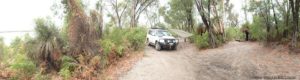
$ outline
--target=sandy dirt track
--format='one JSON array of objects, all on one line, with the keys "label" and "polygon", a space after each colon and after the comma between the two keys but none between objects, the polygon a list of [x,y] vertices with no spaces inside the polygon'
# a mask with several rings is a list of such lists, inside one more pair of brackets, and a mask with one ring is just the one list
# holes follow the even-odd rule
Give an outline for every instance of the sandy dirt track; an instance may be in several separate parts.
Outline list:
[{"label": "sandy dirt track", "polygon": [[145,50],[145,57],[141,60],[137,62],[131,70],[124,74],[119,77],[119,80],[240,80],[267,79],[278,79],[298,80],[300,76],[300,55],[292,55],[288,53],[284,46],[279,46],[272,48],[264,48],[261,44],[254,42],[237,42],[233,41],[226,44],[221,47],[215,49],[199,50],[193,45],[189,43],[181,42],[176,51],[168,50],[157,51],[152,47],[147,46]]}]

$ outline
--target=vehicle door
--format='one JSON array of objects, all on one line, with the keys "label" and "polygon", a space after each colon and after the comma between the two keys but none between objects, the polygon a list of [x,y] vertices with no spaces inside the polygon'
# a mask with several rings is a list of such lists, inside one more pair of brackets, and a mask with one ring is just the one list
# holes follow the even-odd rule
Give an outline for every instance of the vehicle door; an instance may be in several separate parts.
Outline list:
[{"label": "vehicle door", "polygon": [[149,30],[147,37],[148,35],[148,39],[150,43],[155,43],[152,41],[156,41],[152,39],[154,39],[154,30]]}]

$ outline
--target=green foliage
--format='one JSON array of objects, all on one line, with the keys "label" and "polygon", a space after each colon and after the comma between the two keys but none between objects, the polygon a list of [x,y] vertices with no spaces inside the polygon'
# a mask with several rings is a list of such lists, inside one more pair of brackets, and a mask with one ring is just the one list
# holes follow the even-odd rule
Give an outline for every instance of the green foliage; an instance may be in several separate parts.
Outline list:
[{"label": "green foliage", "polygon": [[22,46],[24,46],[24,42],[20,37],[16,37],[11,43],[10,48],[13,50],[11,54],[25,53],[21,51],[25,51],[21,49],[25,48]]},{"label": "green foliage", "polygon": [[123,50],[125,46],[126,46],[128,45],[124,43],[126,42],[123,40],[127,40],[124,38],[126,38],[125,33],[126,35],[127,30],[123,30],[118,28],[113,28],[113,30],[107,34],[105,36],[104,34],[104,39],[100,41],[102,42],[100,42],[102,49],[103,47],[104,53],[107,57],[109,53],[112,53],[113,49],[115,49],[119,52],[117,53],[119,56],[123,56],[121,55],[124,53],[119,51],[123,51],[122,48]]},{"label": "green foliage", "polygon": [[68,35],[68,27],[69,29],[68,25],[69,26],[67,22],[67,19],[65,18],[63,27],[61,29],[61,33],[58,35],[60,35],[63,42],[64,48],[67,47],[68,47],[68,40],[69,42]]},{"label": "green foliage", "polygon": [[130,43],[130,45],[134,50],[138,50],[144,47],[144,45],[146,37],[146,31],[147,33],[146,29],[142,28],[133,28],[135,29],[130,29],[128,35],[127,33],[126,37],[129,41]]},{"label": "green foliage", "polygon": [[[52,66],[48,66],[48,67],[52,67],[55,69],[57,69],[59,67],[59,63],[57,62],[60,56],[62,51],[63,41],[61,38],[59,30],[56,27],[53,22],[40,18],[38,19],[36,19],[35,24],[36,24],[35,31],[37,35],[36,37],[32,38],[27,38],[30,40],[27,40],[25,47],[27,56],[37,64],[44,62],[45,62],[48,64],[52,64]],[[56,56],[51,56],[51,55],[55,55]],[[48,59],[49,58],[51,59]]]},{"label": "green foliage", "polygon": [[241,30],[239,28],[235,27],[229,27],[225,29],[226,39],[227,41],[236,40],[240,40],[244,38],[243,34],[245,33],[241,32]]},{"label": "green foliage", "polygon": [[107,55],[115,52],[112,50],[115,50],[117,54],[117,56],[123,56],[123,52],[127,49],[131,49],[138,50],[144,47],[144,44],[146,36],[146,29],[142,28],[130,28],[126,29],[112,28],[112,30],[105,30],[111,32],[106,32],[103,39],[100,41],[100,45],[103,49],[103,52]]},{"label": "green foliage", "polygon": [[36,65],[23,54],[16,54],[12,64],[11,63],[10,68],[17,72],[17,73],[16,77],[21,79],[25,77],[25,78],[31,76],[29,75],[33,75],[36,71],[37,69]]},{"label": "green foliage", "polygon": [[34,80],[50,80],[50,77],[48,75],[44,75],[40,72],[36,74],[35,73]]},{"label": "green foliage", "polygon": [[162,7],[159,9],[159,13],[164,17],[165,22],[171,25],[171,27],[176,28],[182,27],[180,26],[182,25],[186,25],[187,18],[191,18],[193,17],[189,16],[193,14],[193,4],[194,4],[193,0],[184,0],[186,1],[178,0],[171,0],[169,3],[170,7]]},{"label": "green foliage", "polygon": [[172,35],[173,36],[177,38],[178,37],[180,36],[174,32],[170,30],[168,30]]},{"label": "green foliage", "polygon": [[2,62],[7,65],[8,65],[12,64],[12,60],[13,62],[16,57],[17,59],[17,56],[15,55],[21,54],[23,55],[25,53],[24,42],[20,37],[16,37],[11,43],[11,45],[7,47],[8,46],[3,45],[3,51],[0,51],[4,53],[1,55],[2,60],[0,61]]},{"label": "green foliage", "polygon": [[123,53],[125,48],[122,46],[118,46],[116,49],[117,55],[119,56],[123,56]]},{"label": "green foliage", "polygon": [[198,48],[208,48],[209,46],[208,37],[208,33],[207,32],[205,33],[201,36],[196,34],[194,34],[191,38]]},{"label": "green foliage", "polygon": [[[68,5],[68,0],[61,0],[61,4],[63,5],[64,9],[64,13],[68,14],[69,12],[70,14],[70,9],[71,9]],[[86,7],[82,2],[81,0],[74,0],[80,9],[84,9]]]},{"label": "green foliage", "polygon": [[100,44],[103,50],[105,55],[109,54],[111,51],[114,44],[110,39],[104,39],[100,41]]},{"label": "green foliage", "polygon": [[50,41],[48,40],[53,39],[57,37],[59,33],[59,31],[56,27],[53,22],[45,20],[46,19],[39,18],[35,20],[35,24],[36,24],[35,30],[37,35],[37,38],[41,40],[42,41]]},{"label": "green foliage", "polygon": [[[5,50],[6,50],[4,42],[2,37],[0,37],[0,55],[4,55]],[[2,61],[2,60],[4,56],[0,56],[0,61]],[[0,63],[1,63],[2,62],[0,62]]]},{"label": "green foliage", "polygon": [[[103,55],[101,59],[102,59],[101,62],[103,65],[106,65],[108,64],[108,57],[111,52],[112,52],[112,48],[114,47],[114,43],[109,39],[104,39],[100,41],[100,45],[103,50]],[[103,67],[105,66],[101,66]]]},{"label": "green foliage", "polygon": [[258,40],[266,40],[266,37],[267,33],[265,27],[265,26],[261,17],[255,16],[254,15],[253,22],[250,26],[250,29],[251,39]]},{"label": "green foliage", "polygon": [[225,42],[224,38],[223,40],[223,35],[215,35],[216,37],[216,42],[217,46],[223,45]]},{"label": "green foliage", "polygon": [[160,28],[166,29],[167,28],[167,24],[166,26],[165,24],[160,22],[160,23],[155,24],[154,26]]},{"label": "green foliage", "polygon": [[66,80],[67,80],[71,77],[72,73],[72,72],[74,69],[76,65],[77,64],[73,63],[77,61],[71,57],[67,56],[63,56],[62,59],[62,66],[59,72],[60,77],[61,76]]},{"label": "green foliage", "polygon": [[71,76],[71,71],[67,68],[63,68],[59,71],[59,75],[63,77],[64,79],[65,80],[69,80],[69,79]]}]

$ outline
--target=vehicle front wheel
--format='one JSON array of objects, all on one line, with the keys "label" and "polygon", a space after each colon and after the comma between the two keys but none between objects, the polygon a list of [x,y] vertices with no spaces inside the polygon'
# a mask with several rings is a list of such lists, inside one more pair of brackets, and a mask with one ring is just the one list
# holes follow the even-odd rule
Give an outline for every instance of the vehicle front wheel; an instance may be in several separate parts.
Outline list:
[{"label": "vehicle front wheel", "polygon": [[150,43],[148,38],[147,37],[146,44],[148,46],[150,46]]},{"label": "vehicle front wheel", "polygon": [[177,48],[178,47],[174,46],[170,48],[173,50],[177,50]]},{"label": "vehicle front wheel", "polygon": [[159,51],[161,50],[161,45],[160,47],[159,43],[156,42],[155,47],[156,50]]}]

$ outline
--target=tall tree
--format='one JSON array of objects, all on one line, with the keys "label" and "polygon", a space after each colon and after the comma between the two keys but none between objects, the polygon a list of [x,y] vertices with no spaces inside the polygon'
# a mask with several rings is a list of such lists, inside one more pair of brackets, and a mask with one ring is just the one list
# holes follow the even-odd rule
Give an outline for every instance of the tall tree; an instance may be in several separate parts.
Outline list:
[{"label": "tall tree", "polygon": [[262,16],[266,29],[266,33],[267,31],[266,38],[268,42],[271,38],[270,35],[271,34],[270,32],[272,27],[272,23],[273,23],[271,19],[271,9],[272,11],[271,7],[271,3],[270,0],[256,1],[252,0],[251,2],[250,0],[250,4],[249,11],[254,12],[256,14],[258,14],[261,18]]},{"label": "tall tree", "polygon": [[276,31],[276,35],[278,36],[279,35],[278,24],[277,16],[275,8],[275,3],[274,5],[273,0],[271,0],[272,9],[273,13],[273,18],[275,22],[275,26],[274,24]]},{"label": "tall tree", "polygon": [[145,14],[147,18],[148,24],[152,26],[150,27],[155,27],[160,24],[160,18],[159,20],[160,17],[159,12],[158,12],[160,7],[159,6],[159,1],[157,0],[154,2],[153,1],[153,6],[149,6],[149,8],[145,10]]},{"label": "tall tree", "polygon": [[285,38],[287,38],[289,34],[289,30],[291,29],[290,26],[290,18],[291,10],[290,12],[291,9],[289,3],[289,1],[288,0],[284,0],[284,1],[280,3],[278,0],[274,0],[276,1],[276,4],[278,8],[278,11],[282,14],[279,16],[282,16],[282,19],[285,21],[283,21],[285,25],[283,29],[284,29],[282,34],[281,35]]},{"label": "tall tree", "polygon": [[191,32],[195,31],[194,30],[194,18],[193,14],[194,12],[193,7],[194,9],[194,4],[193,0],[184,0],[186,1],[178,0],[172,0],[168,3],[169,5],[170,6],[165,6],[160,8],[160,12],[159,12],[164,18],[165,22],[169,24],[174,28],[176,28]]},{"label": "tall tree", "polygon": [[[210,14],[211,10],[211,0],[208,0],[207,5],[208,3],[207,8],[207,12],[205,11],[204,6],[204,1],[202,0],[195,0],[196,6],[199,13],[203,22],[205,25],[209,35],[209,44],[213,47],[211,48],[215,48],[216,46],[215,35],[213,33],[213,28],[212,23],[210,18],[211,16],[210,17],[211,12]],[[208,16],[205,15],[208,14]]]},{"label": "tall tree", "polygon": [[122,19],[124,15],[128,5],[128,2],[120,2],[117,0],[110,0],[110,5],[111,3],[114,12],[116,16],[117,22],[117,26],[121,28],[122,28]]},{"label": "tall tree", "polygon": [[299,24],[299,12],[300,4],[300,0],[289,0],[292,12],[293,18],[293,32],[292,36],[293,34],[292,39],[292,48],[296,48],[297,44],[298,35],[299,33],[298,34]]},{"label": "tall tree", "polygon": [[225,8],[224,11],[224,15],[225,19],[224,20],[225,24],[223,25],[227,26],[234,27],[238,26],[239,22],[238,17],[239,19],[239,15],[236,13],[235,13],[232,11],[234,6],[231,2],[230,4],[230,0],[226,0],[224,4],[225,4],[224,7]]},{"label": "tall tree", "polygon": [[138,20],[140,17],[141,13],[145,11],[145,9],[151,5],[155,0],[131,0],[132,5],[131,8],[131,17],[130,26],[132,27],[136,27],[138,22]]},{"label": "tall tree", "polygon": [[193,0],[185,0],[187,1],[183,1],[182,5],[183,4],[184,11],[185,9],[186,19],[186,26],[188,27],[188,31],[191,32],[194,30],[194,26],[193,15],[193,4],[194,4]]},{"label": "tall tree", "polygon": [[211,5],[212,9],[212,13],[213,21],[212,21],[214,25],[213,28],[215,28],[214,32],[218,34],[221,34],[223,39],[224,40],[225,40],[224,37],[225,37],[224,30],[224,24],[223,19],[224,13],[223,15],[224,11],[224,0],[219,1],[215,0],[213,0],[211,1],[212,7]]}]

